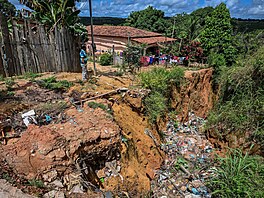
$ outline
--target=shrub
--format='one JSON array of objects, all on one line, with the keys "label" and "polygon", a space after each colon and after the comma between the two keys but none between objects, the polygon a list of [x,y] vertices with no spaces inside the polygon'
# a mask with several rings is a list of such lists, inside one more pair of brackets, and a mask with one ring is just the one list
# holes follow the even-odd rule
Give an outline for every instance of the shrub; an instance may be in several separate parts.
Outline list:
[{"label": "shrub", "polygon": [[73,85],[73,83],[66,80],[58,81],[57,81],[55,76],[51,76],[53,77],[50,77],[36,82],[42,87],[47,89],[56,90],[65,90],[69,88]]},{"label": "shrub", "polygon": [[241,150],[230,150],[230,153],[224,158],[218,158],[217,161],[221,165],[217,168],[216,175],[208,181],[208,187],[213,191],[212,193],[213,197],[263,197],[264,189],[264,185],[263,181],[264,177],[264,171],[263,158],[256,156],[243,155]]},{"label": "shrub", "polygon": [[94,109],[99,108],[100,108],[110,114],[112,114],[111,108],[110,110],[106,105],[105,105],[101,103],[93,102],[89,102],[88,105],[89,107]]},{"label": "shrub", "polygon": [[171,70],[167,70],[164,68],[154,68],[153,70],[139,74],[139,77],[142,87],[146,88],[151,90],[151,94],[144,99],[144,103],[146,108],[146,113],[147,113],[149,117],[149,121],[153,123],[157,120],[158,117],[163,117],[168,109],[168,106],[170,97],[171,89],[173,85],[179,87],[181,83],[183,80],[184,74],[184,70],[181,68],[174,68]]},{"label": "shrub", "polygon": [[149,89],[153,90],[151,91],[156,91],[160,93],[165,94],[169,92],[170,85],[175,84],[173,85],[179,86],[183,79],[184,74],[184,70],[181,68],[177,68],[177,67],[170,70],[170,71],[163,68],[155,68],[152,70],[148,72],[144,72],[140,74],[139,75],[140,81],[143,87]]},{"label": "shrub", "polygon": [[255,133],[263,145],[264,147],[264,141],[263,143],[264,135],[263,131],[264,123],[263,119],[264,105],[264,54],[264,47],[262,47],[255,56],[251,58],[246,61],[241,65],[237,65],[231,68],[226,69],[221,72],[219,78],[220,94],[218,103],[215,107],[210,113],[208,119],[207,127],[212,127],[219,126],[220,132],[225,132],[228,130],[232,132],[236,131],[245,132],[255,132]]},{"label": "shrub", "polygon": [[100,64],[103,66],[105,66],[113,64],[113,56],[111,54],[105,53],[101,55],[100,58]]},{"label": "shrub", "polygon": [[167,110],[167,100],[161,93],[157,92],[153,92],[144,100],[145,108],[146,108],[146,112],[149,118],[149,121],[152,123],[156,123],[154,122],[158,119],[156,118],[162,117],[164,116]]}]

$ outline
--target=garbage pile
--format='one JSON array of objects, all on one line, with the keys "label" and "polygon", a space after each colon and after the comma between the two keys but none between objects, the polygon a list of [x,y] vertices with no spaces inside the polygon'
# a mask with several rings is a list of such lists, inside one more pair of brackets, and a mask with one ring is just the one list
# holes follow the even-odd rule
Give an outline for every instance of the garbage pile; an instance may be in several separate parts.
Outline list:
[{"label": "garbage pile", "polygon": [[171,120],[167,123],[166,131],[164,131],[165,143],[161,145],[161,149],[166,153],[166,158],[160,170],[157,171],[155,179],[152,182],[152,190],[155,197],[164,197],[162,198],[171,197],[211,197],[209,189],[205,186],[205,179],[213,175],[215,170],[212,167],[212,152],[213,148],[209,141],[206,139],[205,135],[201,133],[203,127],[205,123],[204,119],[197,117],[192,113],[189,113],[189,118],[187,122],[183,123],[177,123],[177,121]]}]

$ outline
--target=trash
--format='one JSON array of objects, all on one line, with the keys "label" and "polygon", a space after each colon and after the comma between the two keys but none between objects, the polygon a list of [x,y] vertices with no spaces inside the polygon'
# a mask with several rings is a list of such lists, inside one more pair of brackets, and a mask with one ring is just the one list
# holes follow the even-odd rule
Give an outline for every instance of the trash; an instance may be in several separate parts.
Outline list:
[{"label": "trash", "polygon": [[27,112],[23,114],[22,113],[22,118],[25,125],[28,126],[30,124],[35,123],[33,124],[38,124],[35,118],[35,111],[33,110],[31,110]]},{"label": "trash", "polygon": [[[164,143],[159,146],[166,154],[167,158],[165,159],[161,169],[156,172],[156,176],[151,184],[153,193],[158,197],[170,195],[175,191],[176,193],[180,193],[182,197],[211,197],[209,189],[206,187],[204,179],[213,176],[213,172],[210,168],[210,164],[213,164],[213,160],[211,156],[212,155],[213,147],[202,132],[201,130],[206,122],[204,119],[195,116],[193,113],[189,113],[189,120],[183,123],[170,119],[166,126],[166,130],[164,132]],[[171,189],[171,185],[173,185],[174,189]]]},{"label": "trash", "polygon": [[200,195],[200,194],[196,188],[192,188],[192,193],[196,195]]},{"label": "trash", "polygon": [[46,113],[45,118],[47,123],[51,122],[52,120],[52,118],[48,115]]}]

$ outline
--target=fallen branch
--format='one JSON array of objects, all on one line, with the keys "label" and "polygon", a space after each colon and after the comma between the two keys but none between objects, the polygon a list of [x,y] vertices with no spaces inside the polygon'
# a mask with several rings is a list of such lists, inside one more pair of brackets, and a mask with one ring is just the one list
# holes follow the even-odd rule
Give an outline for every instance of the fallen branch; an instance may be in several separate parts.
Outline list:
[{"label": "fallen branch", "polygon": [[87,101],[96,99],[104,96],[120,92],[121,91],[126,91],[124,92],[128,91],[128,88],[118,88],[118,89],[102,94],[101,94],[97,96],[91,97],[80,101],[74,102],[71,104],[75,105],[79,103],[83,104],[82,103]]}]

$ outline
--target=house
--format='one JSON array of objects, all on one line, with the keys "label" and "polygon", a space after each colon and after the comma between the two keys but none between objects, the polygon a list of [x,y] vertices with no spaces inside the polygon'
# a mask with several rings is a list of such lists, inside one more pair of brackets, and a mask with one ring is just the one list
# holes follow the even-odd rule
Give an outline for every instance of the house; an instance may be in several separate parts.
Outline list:
[{"label": "house", "polygon": [[[114,49],[117,52],[121,52],[125,50],[128,44],[138,45],[145,44],[145,48],[146,52],[155,52],[160,46],[164,46],[164,44],[174,42],[176,39],[165,37],[158,33],[143,30],[127,26],[105,26],[93,25],[94,35],[94,41],[96,46],[96,50],[100,52],[107,51]],[[88,36],[89,38],[88,44],[90,47],[92,42],[91,35],[91,27],[87,25]]]}]

